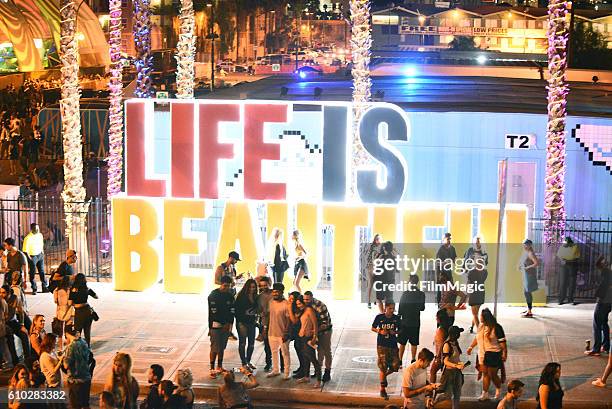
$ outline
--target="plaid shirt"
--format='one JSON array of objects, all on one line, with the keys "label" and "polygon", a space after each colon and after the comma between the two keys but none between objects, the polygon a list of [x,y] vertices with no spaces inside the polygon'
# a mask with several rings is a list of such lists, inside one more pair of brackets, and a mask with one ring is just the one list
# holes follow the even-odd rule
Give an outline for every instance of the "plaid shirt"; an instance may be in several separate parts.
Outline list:
[{"label": "plaid shirt", "polygon": [[315,312],[317,317],[319,333],[328,330],[332,328],[332,324],[331,317],[328,310],[326,305],[321,301],[317,299],[313,298],[312,304],[311,306]]}]

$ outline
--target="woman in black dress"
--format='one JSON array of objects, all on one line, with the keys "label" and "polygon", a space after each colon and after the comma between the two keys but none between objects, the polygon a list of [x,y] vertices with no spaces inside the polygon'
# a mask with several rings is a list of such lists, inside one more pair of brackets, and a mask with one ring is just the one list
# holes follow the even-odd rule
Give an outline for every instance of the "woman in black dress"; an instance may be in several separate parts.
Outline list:
[{"label": "woman in black dress", "polygon": [[71,304],[74,308],[74,329],[79,333],[83,331],[84,338],[88,345],[90,345],[91,331],[92,323],[94,319],[93,310],[88,303],[88,297],[90,296],[96,299],[98,298],[97,294],[92,290],[88,288],[86,278],[84,274],[80,273],[76,275],[69,297],[70,306]]},{"label": "woman in black dress", "polygon": [[473,263],[473,268],[468,271],[468,285],[474,286],[473,291],[468,294],[468,302],[471,308],[472,316],[472,324],[470,327],[470,333],[474,333],[474,327],[478,328],[479,324],[479,313],[480,307],[485,303],[485,295],[484,284],[488,276],[488,272],[486,268],[485,258],[478,254],[472,254],[470,263]]},{"label": "woman in black dress", "polygon": [[555,362],[551,362],[546,365],[543,370],[540,378],[538,392],[536,399],[538,403],[537,409],[562,409],[562,403],[564,392],[559,381],[561,374],[561,365]]}]

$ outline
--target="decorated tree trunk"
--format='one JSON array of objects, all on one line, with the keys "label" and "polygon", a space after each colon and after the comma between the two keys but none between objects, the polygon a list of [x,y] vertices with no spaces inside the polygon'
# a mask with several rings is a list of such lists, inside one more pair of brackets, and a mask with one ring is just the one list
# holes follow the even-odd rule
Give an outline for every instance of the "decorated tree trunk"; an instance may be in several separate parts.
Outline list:
[{"label": "decorated tree trunk", "polygon": [[361,117],[367,108],[371,95],[371,82],[369,68],[372,38],[371,37],[370,12],[370,0],[350,0],[351,37],[353,89],[353,131],[352,135],[353,155],[351,186],[351,193],[354,198],[357,198],[356,175],[357,168],[369,162],[368,156],[364,149],[359,137],[359,133],[358,124]]},{"label": "decorated tree trunk", "polygon": [[110,20],[109,33],[109,39],[110,61],[111,61],[109,87],[110,94],[109,103],[109,155],[107,159],[108,165],[108,196],[111,197],[116,195],[121,192],[123,167],[123,114],[122,103],[123,93],[121,51],[121,37],[122,25],[121,21],[122,15],[121,0],[110,0],[109,5]]},{"label": "decorated tree trunk", "polygon": [[193,98],[194,86],[194,80],[195,76],[194,71],[195,43],[196,39],[195,34],[195,18],[193,4],[193,0],[181,0],[180,23],[180,31],[179,40],[177,46],[177,74],[176,78],[177,88],[177,98],[181,98],[186,99]]},{"label": "decorated tree trunk", "polygon": [[565,179],[565,129],[567,96],[569,89],[566,79],[567,55],[567,47],[569,27],[567,2],[561,0],[550,0],[548,8],[548,67],[550,77],[548,81],[548,111],[546,167],[545,184],[545,200],[544,207],[546,223],[544,238],[546,242],[558,242],[564,236],[565,230],[564,187]]},{"label": "decorated tree trunk", "polygon": [[78,47],[76,37],[76,8],[74,0],[60,0],[60,37],[61,83],[61,97],[60,104],[64,161],[63,165],[64,175],[64,188],[62,195],[66,220],[66,234],[68,238],[70,247],[80,252],[80,272],[86,272],[82,269],[87,261],[87,244],[86,217],[89,205],[85,202],[86,193],[83,183],[83,166],[80,112],[80,101]]},{"label": "decorated tree trunk", "polygon": [[150,0],[133,0],[134,10],[134,21],[133,25],[135,46],[137,56],[135,63],[137,74],[135,95],[139,98],[147,98],[151,97],[153,93],[151,79],[152,64],[151,45],[151,25]]}]

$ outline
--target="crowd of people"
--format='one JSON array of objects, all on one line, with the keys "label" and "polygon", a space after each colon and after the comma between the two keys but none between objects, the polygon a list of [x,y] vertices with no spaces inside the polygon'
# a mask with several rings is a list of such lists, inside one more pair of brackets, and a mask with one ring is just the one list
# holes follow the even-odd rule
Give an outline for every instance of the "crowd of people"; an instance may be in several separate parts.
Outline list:
[{"label": "crowd of people", "polygon": [[[507,380],[505,364],[508,357],[507,337],[502,326],[490,310],[482,307],[485,302],[484,290],[476,288],[467,295],[454,286],[443,286],[437,293],[436,330],[434,334],[433,351],[423,347],[418,354],[421,314],[425,309],[426,294],[419,288],[419,278],[415,273],[409,276],[409,289],[401,293],[397,315],[394,292],[386,290],[394,284],[399,273],[395,259],[397,252],[392,242],[383,242],[382,235],[376,234],[371,244],[363,249],[361,263],[364,268],[362,281],[366,300],[370,309],[373,289],[379,312],[372,324],[372,331],[377,334],[377,360],[380,378],[380,396],[388,400],[388,376],[402,369],[406,346],[410,344],[411,364],[403,369],[402,382],[403,408],[429,408],[444,400],[450,400],[452,409],[458,409],[464,380],[463,371],[472,361],[462,359],[463,352],[458,341],[464,329],[455,325],[455,312],[466,309],[466,302],[470,305],[472,323],[468,332],[476,334],[465,353],[469,356],[477,349],[475,363],[478,379],[482,381],[482,390],[478,401],[491,401],[490,389],[492,383],[499,409],[515,408],[525,385],[518,379],[509,380],[504,396],[502,387]],[[610,285],[611,270],[605,259],[601,256],[597,261],[596,266],[600,279],[593,322],[594,334],[593,348],[586,349],[585,354],[595,356],[610,352],[608,318],[612,301],[612,289]],[[560,384],[561,364],[550,362],[542,371],[536,397],[538,408],[561,409],[564,392]],[[531,240],[525,240],[519,263],[527,309],[521,316],[533,318],[532,293],[537,290],[537,268],[539,263]],[[576,262],[580,255],[575,243],[568,237],[556,254],[563,262],[559,305],[567,300],[575,304],[574,296]],[[488,253],[478,235],[464,256],[463,265],[469,259],[481,261],[472,263],[466,274],[467,284],[484,284],[487,278]],[[447,232],[436,256],[435,282],[440,284],[453,283],[453,265],[458,254],[451,242],[451,234]],[[612,369],[612,353],[602,377],[592,382],[594,386],[604,387]],[[439,382],[437,376],[441,370]]]},{"label": "crowd of people", "polygon": [[[316,391],[332,380],[332,318],[327,306],[310,291],[302,291],[302,280],[309,277],[308,254],[298,230],[293,232],[290,252],[284,247],[283,230],[275,228],[272,232],[266,257],[254,278],[248,273],[238,273],[239,252],[230,251],[226,260],[214,269],[216,287],[208,296],[208,335],[210,339],[209,378],[222,379],[217,398],[220,409],[254,407],[248,391],[258,386],[257,367],[252,361],[256,341],[262,343],[265,357],[263,370],[267,378],[281,377],[284,382],[310,385]],[[383,262],[396,256],[394,245],[377,234],[371,245],[365,249],[365,268],[373,270],[375,265],[383,265],[383,271],[365,273],[373,283],[365,286],[375,290],[379,311],[370,328],[375,333],[381,397],[389,400],[388,377],[401,370],[401,391],[404,409],[434,408],[441,401],[450,400],[452,409],[457,409],[461,401],[465,368],[472,364],[467,357],[473,355],[478,378],[483,383],[479,401],[496,400],[498,409],[515,409],[526,385],[519,379],[507,380],[508,340],[503,327],[488,308],[482,308],[485,298],[482,290],[466,294],[450,287],[439,291],[432,348],[420,348],[421,316],[425,310],[426,296],[419,288],[419,278],[415,273],[409,277],[410,288],[402,292],[397,307],[393,292],[379,289],[381,283],[392,283],[397,273],[395,264]],[[67,389],[70,408],[88,408],[90,404],[91,381],[96,363],[91,347],[92,324],[99,319],[89,300],[97,297],[82,273],[75,274],[74,268],[78,255],[74,250],[68,250],[64,261],[45,279],[44,240],[37,224],[33,223],[20,251],[13,238],[5,238],[0,267],[5,279],[0,291],[0,353],[3,369],[13,370],[9,386],[14,391],[42,387]],[[117,351],[100,400],[100,407],[111,409],[191,409],[194,403],[193,376],[189,368],[178,368],[173,380],[164,379],[164,368],[158,364],[150,365],[147,375],[149,389],[142,403],[138,404],[139,386],[132,374],[133,361],[129,354]],[[609,329],[605,330],[612,294],[610,287],[610,268],[601,257],[597,265],[603,280],[598,289],[594,325],[595,342],[589,356],[610,350]],[[560,382],[561,365],[551,361],[542,370],[536,397],[539,409],[561,409],[564,392]],[[31,316],[25,295],[28,279],[32,293],[52,293],[56,311],[51,323],[51,333],[45,330],[48,317],[38,314]],[[464,256],[485,261],[467,274],[467,281],[485,283],[488,253],[479,236]],[[459,341],[464,329],[455,324],[455,313],[466,309],[469,302],[472,339],[464,354]],[[224,359],[231,338],[238,341],[236,345],[241,362],[240,368],[225,368]],[[457,255],[448,232],[436,256],[441,259],[454,259]],[[520,265],[532,269],[533,244],[526,240]],[[453,280],[452,271],[442,265],[435,278],[440,284]],[[612,358],[602,376],[592,383],[603,388],[612,370]],[[285,274],[293,263],[293,276],[289,292],[285,287]],[[29,405],[14,398],[9,405],[9,409],[24,409]],[[410,348],[410,365],[403,365],[404,358],[408,344]],[[292,342],[298,362],[292,364],[290,351]],[[560,256],[575,255],[576,251],[560,251]],[[50,409],[63,408],[62,404],[49,403]]]}]

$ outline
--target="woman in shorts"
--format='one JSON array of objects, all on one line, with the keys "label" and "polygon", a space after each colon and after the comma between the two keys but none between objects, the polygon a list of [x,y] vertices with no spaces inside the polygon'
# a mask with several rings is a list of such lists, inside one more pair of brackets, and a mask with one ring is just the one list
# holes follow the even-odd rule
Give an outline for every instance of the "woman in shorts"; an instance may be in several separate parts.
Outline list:
[{"label": "woman in shorts", "polygon": [[294,230],[292,236],[294,244],[295,258],[293,287],[299,292],[302,292],[300,285],[302,278],[309,279],[309,273],[307,264],[305,259],[307,252],[303,246],[301,238],[301,234],[299,230]]}]

